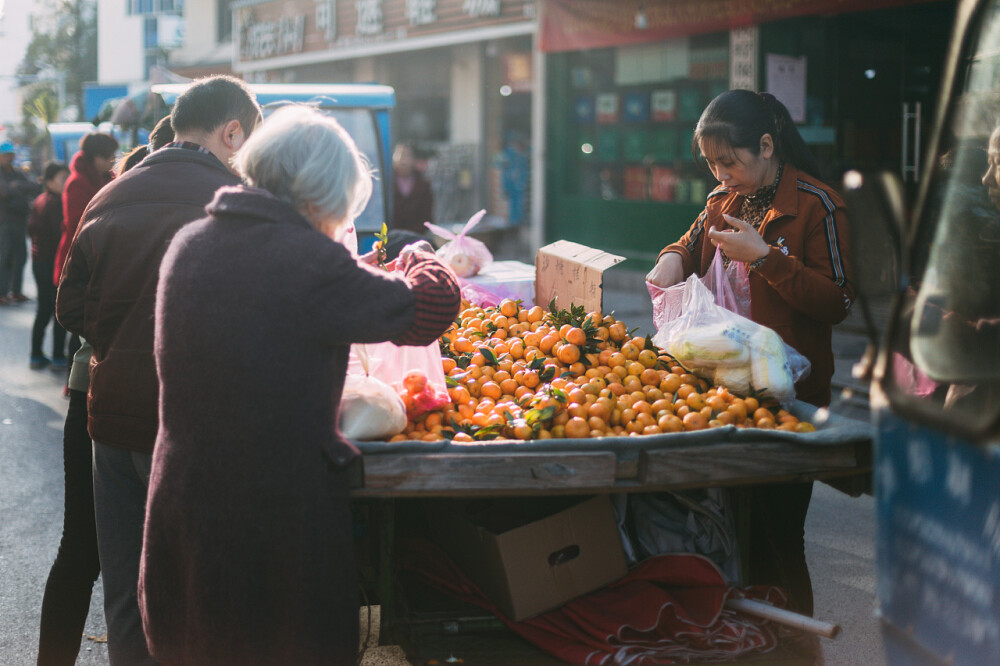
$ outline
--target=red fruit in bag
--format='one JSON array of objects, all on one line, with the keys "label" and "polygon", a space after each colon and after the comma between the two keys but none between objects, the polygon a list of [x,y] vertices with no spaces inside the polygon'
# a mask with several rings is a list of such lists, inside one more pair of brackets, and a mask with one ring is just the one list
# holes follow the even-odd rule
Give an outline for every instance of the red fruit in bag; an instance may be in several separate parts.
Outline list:
[{"label": "red fruit in bag", "polygon": [[412,370],[406,374],[402,382],[403,386],[407,393],[413,395],[421,393],[427,387],[428,379],[426,375],[422,371],[416,370]]}]

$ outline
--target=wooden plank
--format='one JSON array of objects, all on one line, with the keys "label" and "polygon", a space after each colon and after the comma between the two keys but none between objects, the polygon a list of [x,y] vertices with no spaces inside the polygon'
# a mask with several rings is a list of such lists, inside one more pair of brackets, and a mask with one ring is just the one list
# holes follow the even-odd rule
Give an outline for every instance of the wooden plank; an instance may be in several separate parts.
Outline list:
[{"label": "wooden plank", "polygon": [[355,490],[354,495],[454,494],[466,492],[513,491],[524,493],[551,490],[591,490],[610,489],[614,487],[616,470],[616,455],[612,452],[546,453],[515,454],[432,454],[416,456],[411,454],[366,455],[364,459],[364,487]]},{"label": "wooden plank", "polygon": [[767,481],[800,477],[814,477],[825,472],[834,473],[857,468],[857,458],[854,444],[829,445],[809,447],[792,445],[781,442],[764,442],[736,443],[731,442],[691,447],[663,448],[643,451],[640,456],[639,471],[640,486],[663,486],[723,485]]}]

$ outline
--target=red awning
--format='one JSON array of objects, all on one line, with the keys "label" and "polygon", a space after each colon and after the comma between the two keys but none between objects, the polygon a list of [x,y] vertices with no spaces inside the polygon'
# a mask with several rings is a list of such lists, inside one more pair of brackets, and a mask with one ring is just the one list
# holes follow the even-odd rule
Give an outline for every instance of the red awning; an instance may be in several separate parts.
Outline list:
[{"label": "red awning", "polygon": [[654,42],[676,37],[722,31],[798,16],[823,15],[897,7],[929,1],[924,0],[544,0],[541,22],[540,50],[548,52],[579,50]]}]

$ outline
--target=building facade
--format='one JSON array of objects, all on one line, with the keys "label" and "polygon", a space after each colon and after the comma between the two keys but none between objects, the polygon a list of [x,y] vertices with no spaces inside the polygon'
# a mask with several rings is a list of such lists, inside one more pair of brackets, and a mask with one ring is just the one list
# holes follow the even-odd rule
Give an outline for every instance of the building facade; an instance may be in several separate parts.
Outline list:
[{"label": "building facade", "polygon": [[545,240],[568,239],[624,254],[634,268],[649,269],[661,248],[680,237],[695,220],[715,182],[692,150],[691,139],[698,116],[713,97],[730,87],[772,92],[788,107],[803,137],[821,164],[823,179],[836,188],[845,169],[894,171],[914,189],[921,169],[921,149],[929,136],[955,3],[888,0],[792,0],[747,3],[734,0],[678,0],[656,3],[639,0],[544,0],[539,42],[547,63],[546,116]]},{"label": "building facade", "polygon": [[233,3],[233,72],[253,82],[376,82],[391,85],[397,91],[392,140],[411,143],[435,192],[434,223],[461,224],[480,208],[488,210],[484,229],[498,228],[497,242],[529,234],[531,213],[531,156],[537,91],[534,60],[537,23],[536,3],[528,0],[367,0],[356,2],[302,0],[246,1]]},{"label": "building facade", "polygon": [[7,137],[6,130],[19,124],[22,116],[21,107],[20,81],[16,75],[31,39],[31,22],[35,4],[34,0],[13,2],[0,0],[0,124],[4,129],[0,134],[3,138]]}]

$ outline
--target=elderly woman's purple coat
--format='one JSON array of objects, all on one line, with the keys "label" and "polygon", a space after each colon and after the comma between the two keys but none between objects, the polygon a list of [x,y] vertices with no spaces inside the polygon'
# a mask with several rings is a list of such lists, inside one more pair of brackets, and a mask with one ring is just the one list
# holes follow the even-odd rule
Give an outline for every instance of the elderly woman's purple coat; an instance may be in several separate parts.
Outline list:
[{"label": "elderly woman's purple coat", "polygon": [[406,261],[405,280],[358,264],[345,248],[317,232],[291,207],[259,189],[225,188],[208,208],[211,217],[191,224],[176,235],[162,263],[156,311],[156,357],[160,383],[160,427],[153,457],[140,582],[140,603],[151,654],[168,664],[353,664],[358,644],[358,601],[345,466],[358,452],[331,427],[342,391],[350,343],[392,340],[400,344],[428,344],[447,328],[459,308],[458,284],[450,271],[429,254],[416,253]]}]

